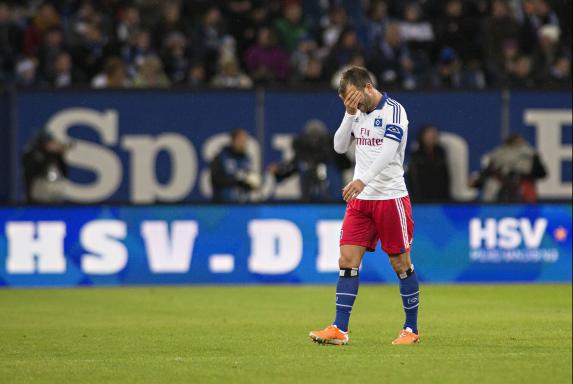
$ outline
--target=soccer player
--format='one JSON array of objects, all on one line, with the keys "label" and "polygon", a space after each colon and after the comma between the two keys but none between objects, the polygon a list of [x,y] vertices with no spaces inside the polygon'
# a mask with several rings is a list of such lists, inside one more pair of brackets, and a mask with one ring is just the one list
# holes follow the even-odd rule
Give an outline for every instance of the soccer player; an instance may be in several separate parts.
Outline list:
[{"label": "soccer player", "polygon": [[359,268],[365,251],[374,251],[380,238],[383,251],[388,254],[390,262],[399,279],[401,296],[405,312],[405,323],[397,338],[393,341],[393,345],[414,344],[419,342],[417,320],[419,301],[419,286],[410,255],[413,231],[413,222],[410,202],[403,175],[403,164],[407,138],[408,122],[406,113],[401,104],[375,89],[367,71],[359,67],[352,67],[344,72],[340,82],[339,94],[347,110],[334,138],[334,149],[339,153],[346,153],[353,138],[356,143],[356,164],[353,180],[341,192],[347,204],[340,237],[339,278],[336,291],[336,316],[333,324],[323,330],[310,332],[311,340],[323,344],[345,345],[349,342],[348,325],[351,311],[358,292],[359,282]]}]

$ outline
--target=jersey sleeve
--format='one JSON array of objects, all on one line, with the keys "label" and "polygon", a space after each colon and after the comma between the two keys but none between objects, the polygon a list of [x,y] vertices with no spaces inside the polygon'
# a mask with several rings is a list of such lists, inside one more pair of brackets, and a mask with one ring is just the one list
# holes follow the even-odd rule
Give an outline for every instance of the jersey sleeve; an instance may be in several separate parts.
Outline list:
[{"label": "jersey sleeve", "polygon": [[342,154],[347,151],[352,139],[353,133],[353,122],[357,115],[351,115],[346,112],[341,123],[334,136],[333,145],[334,143],[334,149],[337,153]]},{"label": "jersey sleeve", "polygon": [[401,143],[407,134],[408,121],[406,113],[403,107],[399,104],[393,101],[388,101],[390,108],[384,135],[384,139],[392,140]]}]

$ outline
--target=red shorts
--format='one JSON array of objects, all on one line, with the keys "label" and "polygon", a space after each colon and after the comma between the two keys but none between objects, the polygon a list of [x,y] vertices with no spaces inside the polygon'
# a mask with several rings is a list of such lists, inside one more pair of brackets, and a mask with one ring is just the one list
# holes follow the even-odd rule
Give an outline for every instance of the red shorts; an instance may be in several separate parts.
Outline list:
[{"label": "red shorts", "polygon": [[340,245],[357,245],[366,247],[368,251],[374,251],[380,238],[383,251],[390,255],[403,253],[410,250],[412,240],[414,224],[409,196],[386,200],[353,200],[348,203],[343,221],[340,240]]}]

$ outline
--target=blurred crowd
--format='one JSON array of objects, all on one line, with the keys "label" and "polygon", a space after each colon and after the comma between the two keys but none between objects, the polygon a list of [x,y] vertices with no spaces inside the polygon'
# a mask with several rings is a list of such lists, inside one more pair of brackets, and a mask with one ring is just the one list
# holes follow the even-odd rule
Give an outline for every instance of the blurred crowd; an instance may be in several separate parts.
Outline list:
[{"label": "blurred crowd", "polygon": [[367,66],[377,80],[378,86],[410,89],[425,88],[482,88],[490,86],[530,87],[571,85],[571,2],[563,0],[272,0],[265,1],[251,0],[88,0],[18,1],[0,0],[0,82],[24,87],[53,87],[88,86],[99,88],[187,86],[200,87],[250,88],[256,85],[335,86],[342,70],[349,65]]}]

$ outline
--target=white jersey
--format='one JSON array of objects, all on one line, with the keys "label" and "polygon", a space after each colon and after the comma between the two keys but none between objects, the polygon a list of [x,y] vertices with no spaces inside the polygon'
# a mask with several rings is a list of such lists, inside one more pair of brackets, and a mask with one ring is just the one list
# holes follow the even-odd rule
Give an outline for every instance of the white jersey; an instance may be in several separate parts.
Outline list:
[{"label": "white jersey", "polygon": [[[352,123],[352,133],[356,146],[356,163],[353,179],[368,180],[365,188],[356,198],[365,200],[383,200],[399,198],[408,195],[404,177],[404,170],[403,166],[407,141],[408,121],[405,109],[396,101],[390,98],[384,93],[382,98],[375,110],[369,113],[358,112],[354,117]],[[371,175],[367,174],[375,160],[379,158],[383,147],[390,139],[398,143],[397,150],[392,154],[388,164],[378,173]]]}]

